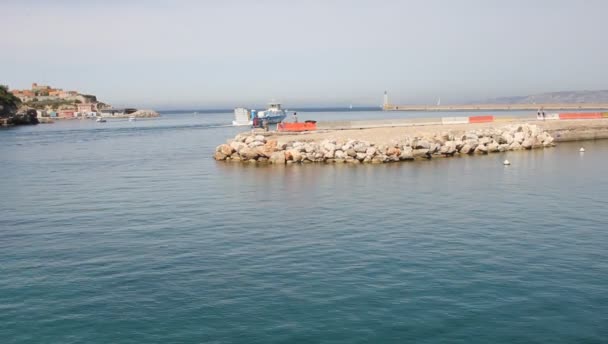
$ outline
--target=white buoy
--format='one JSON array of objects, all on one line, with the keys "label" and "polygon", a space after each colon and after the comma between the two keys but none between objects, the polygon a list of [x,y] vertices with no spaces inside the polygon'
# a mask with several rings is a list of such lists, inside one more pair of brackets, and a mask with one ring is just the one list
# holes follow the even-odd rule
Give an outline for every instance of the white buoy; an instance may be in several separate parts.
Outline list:
[{"label": "white buoy", "polygon": [[509,160],[504,160],[503,164],[506,165],[510,165],[511,164]]},{"label": "white buoy", "polygon": [[585,150],[582,146],[579,150],[581,152],[585,152]]}]

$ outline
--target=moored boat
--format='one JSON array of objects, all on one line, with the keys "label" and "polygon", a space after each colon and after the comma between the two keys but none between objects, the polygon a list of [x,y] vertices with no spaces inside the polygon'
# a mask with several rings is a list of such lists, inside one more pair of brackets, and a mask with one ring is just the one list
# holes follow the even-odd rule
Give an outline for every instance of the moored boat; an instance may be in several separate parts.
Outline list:
[{"label": "moored boat", "polygon": [[264,111],[258,112],[257,116],[253,117],[253,127],[260,127],[264,125],[264,123],[271,124],[276,124],[282,122],[286,117],[286,112],[282,108],[280,103],[270,103],[268,109]]}]

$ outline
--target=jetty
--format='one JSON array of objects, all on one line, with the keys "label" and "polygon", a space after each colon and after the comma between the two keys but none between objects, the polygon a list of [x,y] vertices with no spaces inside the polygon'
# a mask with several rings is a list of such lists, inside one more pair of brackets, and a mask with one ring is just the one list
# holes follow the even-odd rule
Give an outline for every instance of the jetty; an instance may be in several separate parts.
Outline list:
[{"label": "jetty", "polygon": [[[543,118],[529,117],[505,117],[481,116],[380,120],[358,121],[335,121],[311,123],[305,126],[294,123],[299,128],[308,128],[304,131],[272,131],[254,130],[242,133],[216,148],[213,157],[219,161],[255,163],[288,164],[297,163],[382,163],[473,155],[482,155],[501,152],[549,148],[560,142],[582,140],[608,139],[608,113],[565,113],[547,115]],[[284,123],[282,129],[289,128],[289,123]]]},{"label": "jetty", "polygon": [[547,111],[559,111],[563,110],[568,111],[606,110],[608,110],[608,103],[536,103],[532,104],[480,104],[458,105],[403,105],[383,104],[383,111],[415,111],[419,112],[434,111],[440,112],[461,111],[536,111],[541,108]]}]

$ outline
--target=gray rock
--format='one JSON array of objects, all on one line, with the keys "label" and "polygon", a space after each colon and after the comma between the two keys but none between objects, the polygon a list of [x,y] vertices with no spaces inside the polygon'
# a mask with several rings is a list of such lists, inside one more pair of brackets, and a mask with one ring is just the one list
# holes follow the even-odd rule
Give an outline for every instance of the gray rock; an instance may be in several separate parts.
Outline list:
[{"label": "gray rock", "polygon": [[360,144],[356,144],[353,149],[358,153],[364,153],[367,151],[368,147],[369,146],[362,143],[358,143]]},{"label": "gray rock", "polygon": [[358,152],[356,154],[356,159],[360,161],[364,160],[366,157],[367,156],[366,153]]},{"label": "gray rock", "polygon": [[260,141],[254,141],[250,143],[249,142],[248,147],[253,148],[257,147],[264,146],[264,143]]},{"label": "gray rock", "polygon": [[497,142],[493,141],[494,142],[489,143],[487,147],[489,153],[490,152],[498,152],[499,150],[499,144]]},{"label": "gray rock", "polygon": [[531,149],[533,144],[532,140],[530,139],[526,139],[521,143],[521,147],[525,149]]},{"label": "gray rock", "polygon": [[302,160],[302,156],[301,152],[297,149],[286,150],[286,156],[287,160],[291,160],[295,162],[299,162]]},{"label": "gray rock", "polygon": [[347,156],[351,157],[355,157],[357,152],[353,149],[352,148],[346,151]]},{"label": "gray rock", "polygon": [[266,141],[265,137],[262,135],[256,135],[254,138],[255,141],[259,141],[265,143]]},{"label": "gray rock", "polygon": [[327,152],[331,151],[335,151],[336,147],[335,143],[327,142],[322,145],[323,150]]},{"label": "gray rock", "polygon": [[491,142],[491,139],[488,137],[483,137],[478,140],[478,141],[480,145],[486,145]]},{"label": "gray rock", "polygon": [[376,148],[374,147],[371,147],[367,148],[367,149],[365,153],[368,156],[373,157],[373,154],[374,156],[376,152]]},{"label": "gray rock", "polygon": [[461,148],[459,152],[462,154],[469,154],[473,152],[475,148],[473,148],[470,144],[466,143],[461,147]]},{"label": "gray rock", "polygon": [[426,157],[426,158],[430,157],[430,154],[429,149],[416,149],[414,150],[413,151],[413,155],[415,158]]},{"label": "gray rock", "polygon": [[517,142],[516,141],[512,142],[509,146],[509,150],[518,150],[522,149],[521,145]]},{"label": "gray rock", "polygon": [[478,153],[483,154],[487,154],[488,152],[488,148],[485,146],[480,144],[475,148],[475,152]]},{"label": "gray rock", "polygon": [[503,144],[509,144],[513,143],[514,139],[512,135],[509,133],[503,133],[501,136],[502,141],[498,143]]},{"label": "gray rock", "polygon": [[416,144],[415,142],[414,147],[416,150],[425,149],[427,150],[431,148],[431,146],[429,142],[422,140],[418,140],[420,141],[416,141]]},{"label": "gray rock", "polygon": [[346,156],[345,152],[341,150],[336,150],[334,154],[335,159],[344,159]]},{"label": "gray rock", "polygon": [[281,152],[273,152],[269,159],[269,162],[275,164],[285,164],[286,160],[285,157],[285,153],[281,151]]},{"label": "gray rock", "polygon": [[400,156],[399,157],[400,160],[413,160],[414,158],[413,151],[411,147],[404,147],[401,152]]}]

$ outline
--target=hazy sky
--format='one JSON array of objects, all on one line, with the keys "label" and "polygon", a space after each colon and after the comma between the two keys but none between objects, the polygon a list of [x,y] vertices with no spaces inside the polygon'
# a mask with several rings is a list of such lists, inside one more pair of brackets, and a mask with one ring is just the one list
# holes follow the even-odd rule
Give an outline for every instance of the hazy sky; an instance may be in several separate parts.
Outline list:
[{"label": "hazy sky", "polygon": [[24,88],[35,82],[96,94],[102,100],[117,105],[149,106],[165,108],[255,106],[273,100],[282,101],[287,107],[317,105],[379,105],[386,89],[393,103],[434,103],[440,96],[443,104],[498,96],[517,95],[563,90],[608,89],[608,0],[541,1],[488,0],[402,1],[218,1],[69,1],[0,0],[0,16],[3,32],[0,36],[0,82],[15,88]]}]

